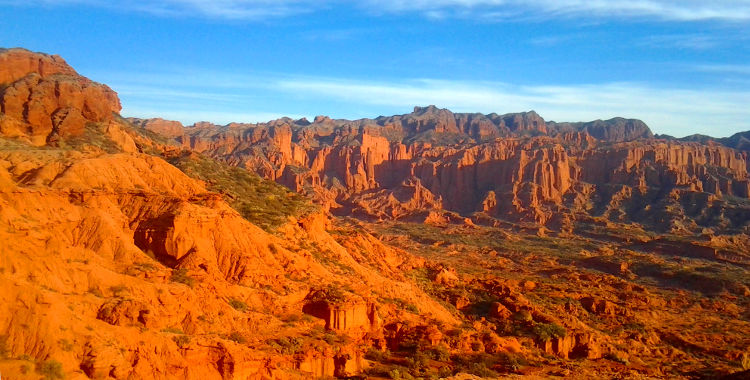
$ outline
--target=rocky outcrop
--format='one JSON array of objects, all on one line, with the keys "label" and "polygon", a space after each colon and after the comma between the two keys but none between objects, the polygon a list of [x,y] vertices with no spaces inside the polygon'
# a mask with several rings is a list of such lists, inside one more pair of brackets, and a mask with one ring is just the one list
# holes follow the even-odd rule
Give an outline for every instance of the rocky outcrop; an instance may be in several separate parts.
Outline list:
[{"label": "rocky outcrop", "polygon": [[322,353],[315,350],[310,351],[301,355],[301,358],[296,367],[300,371],[310,375],[316,378],[323,377],[328,377],[347,378],[362,373],[367,367],[367,362],[364,358],[362,353],[352,348],[348,347],[336,352],[330,350],[326,350]]},{"label": "rocky outcrop", "polygon": [[0,84],[9,84],[23,78],[31,73],[36,73],[43,77],[51,76],[56,74],[69,75],[77,75],[74,69],[67,64],[62,57],[55,55],[50,55],[42,53],[33,53],[25,49],[17,48],[12,49],[0,49]]},{"label": "rocky outcrop", "polygon": [[575,132],[583,132],[599,140],[610,142],[622,142],[653,138],[654,136],[648,126],[642,121],[634,119],[625,119],[620,117],[607,120],[599,120],[582,123],[558,123],[550,122],[550,129],[558,133]]},{"label": "rocky outcrop", "polygon": [[181,139],[184,134],[184,128],[181,122],[166,120],[159,118],[144,119],[132,118],[126,118],[129,122],[136,126],[169,138]]},{"label": "rocky outcrop", "polygon": [[[742,218],[714,217],[721,211],[711,211],[711,215],[697,215],[710,207],[735,209],[723,215],[748,213],[721,201],[723,196],[746,198],[750,195],[747,154],[720,146],[655,139],[646,125],[637,120],[616,119],[586,123],[547,123],[534,112],[504,115],[456,114],[432,106],[415,108],[412,114],[350,121],[318,117],[314,123],[281,119],[265,124],[216,126],[202,125],[187,129],[182,143],[235,165],[243,166],[299,192],[308,194],[335,213],[379,219],[409,218],[423,213],[451,211],[466,215],[478,213],[497,219],[535,223],[566,230],[576,218],[602,216],[616,221],[650,223],[669,214],[670,224],[659,228],[698,230],[701,226],[744,227]],[[636,207],[645,200],[665,206],[644,210]],[[696,202],[704,208],[687,206]]]},{"label": "rocky outcrop", "polygon": [[546,341],[542,344],[545,352],[566,359],[581,358],[594,359],[598,359],[602,357],[602,349],[595,335],[583,333],[585,334],[579,334],[569,335],[562,337],[556,337]]},{"label": "rocky outcrop", "polygon": [[121,108],[117,95],[107,87],[80,76],[59,57],[33,53],[20,49],[11,49],[0,52],[0,108],[3,116],[0,120],[0,129],[4,136],[26,138],[36,145],[42,145],[48,142],[55,142],[61,138],[81,135],[87,122],[109,122]]},{"label": "rocky outcrop", "polygon": [[376,331],[380,326],[380,321],[375,304],[356,300],[344,300],[332,298],[330,294],[323,291],[317,291],[307,296],[308,302],[303,306],[303,311],[307,314],[324,320],[326,329],[344,332],[349,332],[353,330],[358,330],[363,332],[372,331]]},{"label": "rocky outcrop", "polygon": [[597,315],[606,316],[615,316],[618,312],[618,307],[611,302],[603,299],[599,299],[594,297],[583,297],[580,301],[585,310],[589,312]]}]

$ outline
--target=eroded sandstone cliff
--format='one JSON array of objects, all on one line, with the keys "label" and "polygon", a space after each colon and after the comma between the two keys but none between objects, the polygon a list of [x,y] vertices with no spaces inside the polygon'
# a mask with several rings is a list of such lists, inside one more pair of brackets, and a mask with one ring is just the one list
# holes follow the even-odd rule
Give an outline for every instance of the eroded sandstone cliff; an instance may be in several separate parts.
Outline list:
[{"label": "eroded sandstone cliff", "polygon": [[747,227],[749,212],[743,201],[750,193],[747,153],[714,144],[656,139],[646,125],[638,120],[615,119],[585,123],[549,123],[533,112],[506,115],[458,114],[431,106],[415,108],[412,114],[351,121],[317,117],[313,123],[302,120],[281,119],[263,124],[234,124],[219,126],[203,123],[184,129],[185,135],[176,139],[185,147],[248,169],[297,191],[311,196],[336,214],[347,215],[353,214],[377,219],[398,219],[422,215],[427,211],[445,211],[509,221],[535,223],[556,229],[571,228],[571,221],[601,217],[618,222],[635,222],[666,231],[698,231],[703,228],[741,230]]}]

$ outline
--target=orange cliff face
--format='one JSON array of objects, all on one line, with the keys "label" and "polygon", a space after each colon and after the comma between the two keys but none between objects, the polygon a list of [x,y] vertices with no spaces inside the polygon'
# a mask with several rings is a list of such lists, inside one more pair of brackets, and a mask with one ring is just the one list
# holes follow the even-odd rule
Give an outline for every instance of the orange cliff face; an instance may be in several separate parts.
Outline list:
[{"label": "orange cliff face", "polygon": [[[150,140],[140,130],[147,127],[163,134],[175,125],[152,121],[137,127],[118,117],[119,101],[112,90],[77,75],[61,58],[16,49],[0,51],[3,84],[0,144],[0,242],[0,373],[9,378],[33,376],[35,363],[60,363],[62,373],[71,376],[130,378],[280,379],[359,374],[367,364],[362,358],[370,342],[383,336],[381,320],[415,320],[419,317],[391,308],[380,310],[382,297],[399,297],[421,306],[428,318],[456,324],[455,316],[388,265],[411,260],[406,252],[395,253],[364,232],[345,243],[329,235],[327,217],[319,212],[296,219],[290,214],[287,223],[272,234],[252,224],[226,202],[227,196],[207,190],[208,183],[193,179],[163,159],[179,148]],[[308,297],[324,289],[365,297],[369,300],[335,307],[328,316],[304,312]],[[360,243],[376,248],[383,257],[361,260]],[[281,348],[275,342],[283,336],[300,337],[293,351]],[[257,179],[266,188],[273,188],[282,199],[291,195],[280,186]],[[280,143],[292,137],[281,130],[273,135]],[[58,118],[63,113],[81,118]],[[19,108],[36,110],[18,113]]]},{"label": "orange cliff face", "polygon": [[33,53],[20,49],[11,49],[0,52],[0,108],[3,114],[0,120],[0,130],[4,136],[25,138],[35,145],[43,145],[47,142],[53,142],[62,137],[81,136],[87,123],[110,121],[121,108],[118,97],[109,87],[91,81],[78,75],[61,57]]},{"label": "orange cliff face", "polygon": [[[318,118],[312,123],[302,120],[281,119],[265,124],[235,124],[224,127],[203,125],[185,128],[186,135],[178,140],[184,145],[235,165],[239,165],[312,197],[335,213],[342,215],[354,214],[377,219],[396,219],[420,215],[429,210],[457,212],[466,215],[477,213],[501,220],[520,221],[560,228],[561,219],[597,217],[617,204],[632,204],[618,220],[640,222],[656,218],[664,209],[637,210],[643,198],[667,200],[664,195],[695,200],[698,193],[710,194],[702,203],[707,206],[736,208],[717,201],[724,195],[749,198],[748,155],[720,145],[655,139],[646,125],[637,120],[616,119],[586,123],[547,123],[534,112],[507,115],[455,114],[432,107],[417,107],[412,114],[352,121]],[[703,224],[708,227],[743,228],[736,220],[720,218]],[[695,211],[680,206],[670,212],[673,218],[696,217]],[[625,191],[632,195],[615,199],[614,192]],[[733,211],[747,214],[747,210]]]}]

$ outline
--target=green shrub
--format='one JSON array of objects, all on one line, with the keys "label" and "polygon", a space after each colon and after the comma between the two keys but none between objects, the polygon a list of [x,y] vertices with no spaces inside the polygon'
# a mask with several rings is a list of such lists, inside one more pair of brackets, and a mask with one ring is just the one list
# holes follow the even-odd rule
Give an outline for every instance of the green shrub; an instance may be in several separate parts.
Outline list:
[{"label": "green shrub", "polygon": [[73,350],[73,346],[74,347],[72,343],[66,339],[60,339],[58,342],[63,351],[69,352]]},{"label": "green shrub", "polygon": [[607,353],[604,357],[609,360],[617,362],[622,364],[627,365],[629,364],[629,360],[627,359],[622,355],[616,352]]},{"label": "green shrub", "polygon": [[284,337],[269,341],[269,345],[283,354],[290,355],[294,354],[300,351],[304,343],[303,338],[297,337]]},{"label": "green shrub", "polygon": [[102,292],[98,287],[90,287],[87,292],[97,297],[101,298],[103,297],[103,293]]},{"label": "green shrub", "polygon": [[512,318],[517,321],[522,322],[529,322],[533,321],[533,318],[531,314],[528,310],[521,310],[518,312],[513,314]]},{"label": "green shrub", "polygon": [[427,371],[429,364],[430,360],[429,356],[422,352],[417,352],[410,357],[406,358],[406,363],[410,371],[410,373],[418,376],[423,374]]},{"label": "green shrub", "polygon": [[195,282],[195,279],[188,275],[188,270],[184,268],[174,269],[170,279],[172,282],[181,283],[186,285],[192,288]]},{"label": "green shrub", "polygon": [[239,344],[245,344],[247,341],[245,337],[240,333],[236,331],[232,331],[227,338],[228,339],[235,342]]},{"label": "green shrub", "polygon": [[463,372],[475,375],[481,377],[488,377],[493,378],[498,376],[498,374],[490,368],[496,364],[498,358],[488,354],[480,353],[479,354],[467,355],[455,355],[452,357],[456,372]]},{"label": "green shrub", "polygon": [[35,371],[41,375],[42,375],[45,380],[64,379],[64,375],[61,363],[55,360],[47,360],[42,362],[38,362],[36,365]]},{"label": "green shrub", "polygon": [[179,346],[177,347],[183,348],[187,346],[189,344],[191,340],[189,336],[185,335],[177,335],[172,337],[172,340]]},{"label": "green shrub", "polygon": [[242,312],[246,312],[249,309],[246,303],[240,300],[234,298],[230,298],[228,302],[234,309]]},{"label": "green shrub", "polygon": [[117,286],[112,286],[108,289],[116,296],[120,296],[122,293],[127,291],[129,289],[124,285],[115,285]]},{"label": "green shrub", "polygon": [[397,379],[410,380],[415,378],[404,368],[394,368],[389,371],[388,374],[391,379]]},{"label": "green shrub", "polygon": [[554,323],[539,323],[534,326],[532,331],[535,336],[540,340],[545,342],[555,338],[561,338],[566,336],[567,332],[564,327]]},{"label": "green shrub", "polygon": [[239,167],[234,167],[220,161],[200,155],[190,154],[186,154],[169,159],[170,163],[178,168],[190,177],[205,181],[210,191],[223,194],[230,206],[240,213],[245,219],[269,232],[288,222],[288,216],[299,218],[318,210],[318,206],[313,205],[308,199],[272,181],[266,180],[254,173]]},{"label": "green shrub", "polygon": [[448,349],[443,346],[439,346],[430,349],[425,353],[434,360],[439,361],[445,362],[450,360],[450,353]]},{"label": "green shrub", "polygon": [[365,359],[372,361],[378,362],[382,362],[386,361],[389,357],[388,353],[374,348],[372,347],[371,346],[365,354]]},{"label": "green shrub", "polygon": [[178,334],[180,334],[181,335],[185,333],[180,329],[175,327],[168,327],[161,330],[161,331],[165,333]]},{"label": "green shrub", "polygon": [[499,354],[500,361],[505,368],[510,371],[518,371],[522,367],[528,364],[528,363],[524,356],[520,354],[514,353],[507,352]]},{"label": "green shrub", "polygon": [[0,359],[7,358],[10,352],[8,348],[7,347],[7,336],[3,335],[4,336],[0,336]]},{"label": "green shrub", "polygon": [[481,377],[485,378],[495,378],[499,375],[494,371],[488,368],[485,363],[473,363],[469,368],[468,373]]},{"label": "green shrub", "polygon": [[420,312],[417,306],[413,304],[410,303],[406,305],[406,310],[410,312],[415,314],[419,314]]}]

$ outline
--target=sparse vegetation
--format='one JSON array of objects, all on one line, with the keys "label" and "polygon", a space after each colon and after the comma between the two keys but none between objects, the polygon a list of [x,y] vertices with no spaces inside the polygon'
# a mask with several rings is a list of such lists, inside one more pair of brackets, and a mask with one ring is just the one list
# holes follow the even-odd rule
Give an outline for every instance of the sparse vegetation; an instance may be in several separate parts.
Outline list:
[{"label": "sparse vegetation", "polygon": [[55,360],[50,359],[45,361],[39,362],[36,365],[35,370],[38,374],[42,375],[44,380],[64,379],[64,375],[61,363]]},{"label": "sparse vegetation", "polygon": [[274,182],[263,179],[256,174],[239,167],[234,167],[219,161],[204,156],[193,154],[188,154],[169,159],[170,163],[177,167],[189,176],[205,181],[211,191],[223,194],[228,203],[247,220],[267,231],[273,231],[277,227],[287,222],[290,216],[299,218],[319,209],[306,198]]},{"label": "sparse vegetation", "polygon": [[60,339],[58,342],[62,350],[68,352],[72,351],[74,347],[73,343],[72,343],[66,339]]},{"label": "sparse vegetation", "polygon": [[188,346],[191,341],[191,338],[187,335],[177,335],[172,337],[172,340],[181,348]]},{"label": "sparse vegetation", "polygon": [[366,353],[365,354],[365,359],[372,361],[379,362],[383,362],[388,359],[389,355],[387,353],[377,349],[370,347]]},{"label": "sparse vegetation", "polygon": [[65,139],[60,141],[60,148],[67,149],[84,150],[85,147],[90,146],[94,146],[110,154],[122,152],[120,146],[111,139],[106,131],[107,126],[102,123],[87,122],[82,135],[78,136],[69,136]]},{"label": "sparse vegetation", "polygon": [[455,371],[468,373],[476,376],[493,378],[498,376],[498,373],[491,369],[495,364],[499,362],[499,358],[488,354],[479,353],[481,354],[469,355],[456,355],[452,357],[455,367]]},{"label": "sparse vegetation", "polygon": [[135,270],[143,272],[150,272],[156,270],[156,266],[154,264],[147,262],[140,262],[134,264],[133,267]]},{"label": "sparse vegetation", "polygon": [[196,280],[189,275],[187,269],[183,268],[180,268],[173,270],[170,280],[173,282],[184,284],[192,288]]},{"label": "sparse vegetation", "polygon": [[605,354],[605,358],[612,361],[620,363],[624,365],[629,365],[629,360],[622,355],[622,354],[616,352]]},{"label": "sparse vegetation", "polygon": [[241,312],[245,312],[249,310],[249,309],[248,305],[244,302],[240,300],[233,298],[232,298],[228,300],[229,305],[233,307],[234,309],[239,311]]},{"label": "sparse vegetation", "polygon": [[9,353],[10,353],[8,348],[7,347],[7,336],[3,335],[1,336],[0,337],[0,359],[3,359],[7,357]]},{"label": "sparse vegetation", "polygon": [[270,346],[279,352],[286,355],[291,355],[299,352],[302,347],[304,343],[304,339],[300,337],[284,337],[282,338],[274,339],[268,342],[269,346]]},{"label": "sparse vegetation", "polygon": [[184,333],[182,330],[176,327],[168,327],[161,330],[161,331],[166,333],[177,334],[183,335]]},{"label": "sparse vegetation", "polygon": [[129,289],[124,285],[117,285],[115,286],[111,286],[109,289],[112,294],[117,297],[120,297],[122,294],[123,293],[127,291]]},{"label": "sparse vegetation", "polygon": [[97,287],[93,287],[93,286],[88,289],[88,293],[100,298],[104,297],[102,291]]},{"label": "sparse vegetation", "polygon": [[533,334],[541,341],[548,341],[555,338],[562,338],[566,336],[567,332],[565,328],[555,323],[538,323],[534,325],[532,330]]},{"label": "sparse vegetation", "polygon": [[236,331],[232,331],[228,336],[227,339],[228,339],[235,342],[239,344],[244,344],[248,341],[247,340],[242,334]]}]

